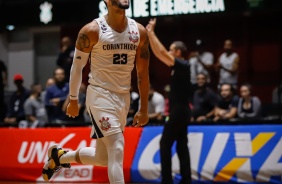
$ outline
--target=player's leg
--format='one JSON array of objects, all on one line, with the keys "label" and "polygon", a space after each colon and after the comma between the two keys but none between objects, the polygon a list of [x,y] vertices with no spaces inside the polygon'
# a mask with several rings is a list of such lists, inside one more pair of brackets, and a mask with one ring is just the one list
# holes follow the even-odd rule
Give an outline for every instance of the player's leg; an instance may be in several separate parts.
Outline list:
[{"label": "player's leg", "polygon": [[61,156],[60,161],[61,164],[68,163],[79,163],[87,165],[103,166],[107,166],[108,162],[107,150],[105,145],[103,141],[101,139],[97,139],[96,142],[96,148],[90,147],[85,147],[75,151],[70,151],[65,154]]},{"label": "player's leg", "polygon": [[48,151],[48,155],[49,159],[48,160],[44,165],[42,173],[43,178],[45,181],[49,181],[52,177],[53,173],[60,169],[61,167],[70,168],[70,163],[78,163],[90,165],[101,166],[107,166],[108,162],[108,158],[107,151],[106,147],[104,143],[100,138],[96,142],[96,148],[90,147],[85,147],[78,150],[72,151],[66,151],[61,148],[60,149],[58,145],[51,146]]},{"label": "player's leg", "polygon": [[101,139],[104,141],[104,142],[108,151],[108,173],[109,179],[111,184],[124,184],[123,164],[124,152],[124,138],[123,134],[124,128],[126,124],[126,117],[128,113],[130,102],[130,95],[129,93],[127,94],[112,94],[114,97],[115,95],[119,98],[112,104],[115,104],[116,108],[119,109],[115,114],[116,114],[118,118],[118,122],[112,123],[113,124],[119,125],[119,130],[117,133],[109,135]]},{"label": "player's leg", "polygon": [[104,142],[108,151],[108,174],[109,180],[111,184],[124,184],[123,164],[124,146],[124,138],[122,133],[121,132],[102,138],[102,139]]}]

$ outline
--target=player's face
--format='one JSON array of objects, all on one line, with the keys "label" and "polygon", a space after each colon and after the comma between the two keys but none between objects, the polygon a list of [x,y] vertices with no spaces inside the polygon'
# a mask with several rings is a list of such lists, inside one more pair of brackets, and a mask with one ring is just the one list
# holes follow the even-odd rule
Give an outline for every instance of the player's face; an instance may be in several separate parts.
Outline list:
[{"label": "player's face", "polygon": [[246,98],[250,96],[250,92],[248,87],[246,86],[241,86],[240,90],[240,94],[242,98]]},{"label": "player's face", "polygon": [[227,98],[231,96],[231,87],[228,85],[223,85],[221,88],[221,92],[220,93],[223,98]]},{"label": "player's face", "polygon": [[117,7],[121,9],[125,9],[124,10],[129,8],[130,2],[130,0],[111,0],[112,5]]}]

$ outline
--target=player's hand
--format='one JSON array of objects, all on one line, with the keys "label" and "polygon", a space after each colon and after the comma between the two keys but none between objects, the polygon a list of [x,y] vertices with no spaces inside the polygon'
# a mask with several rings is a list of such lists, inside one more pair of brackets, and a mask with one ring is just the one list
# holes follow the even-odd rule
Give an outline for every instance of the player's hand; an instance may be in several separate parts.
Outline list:
[{"label": "player's hand", "polygon": [[147,26],[146,27],[147,31],[150,32],[154,32],[155,27],[156,23],[156,18],[153,18],[152,20],[151,18]]},{"label": "player's hand", "polygon": [[79,107],[77,98],[76,100],[70,99],[69,104],[68,103],[66,112],[67,116],[75,118],[77,115],[78,117],[79,111]]},{"label": "player's hand", "polygon": [[139,111],[135,114],[133,122],[132,126],[133,125],[135,127],[140,127],[146,125],[148,123],[149,119],[148,113],[143,113]]}]

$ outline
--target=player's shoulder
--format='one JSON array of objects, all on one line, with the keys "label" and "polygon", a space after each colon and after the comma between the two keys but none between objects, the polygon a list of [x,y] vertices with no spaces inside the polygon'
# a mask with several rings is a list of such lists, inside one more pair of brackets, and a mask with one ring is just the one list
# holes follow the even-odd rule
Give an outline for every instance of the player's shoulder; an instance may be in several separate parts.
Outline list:
[{"label": "player's shoulder", "polygon": [[136,23],[140,33],[142,32],[143,33],[147,33],[147,31],[143,25],[137,22]]},{"label": "player's shoulder", "polygon": [[94,20],[93,21],[88,23],[89,24],[84,25],[79,32],[79,36],[78,37],[83,39],[84,40],[86,39],[92,46],[96,44],[98,40],[99,36],[99,27],[98,23]]},{"label": "player's shoulder", "polygon": [[81,28],[81,31],[89,33],[99,33],[99,26],[97,22],[97,21],[94,20],[90,22],[85,25]]},{"label": "player's shoulder", "polygon": [[147,35],[147,31],[143,25],[137,22],[136,23],[139,31],[140,37],[141,42],[145,43],[148,38]]}]

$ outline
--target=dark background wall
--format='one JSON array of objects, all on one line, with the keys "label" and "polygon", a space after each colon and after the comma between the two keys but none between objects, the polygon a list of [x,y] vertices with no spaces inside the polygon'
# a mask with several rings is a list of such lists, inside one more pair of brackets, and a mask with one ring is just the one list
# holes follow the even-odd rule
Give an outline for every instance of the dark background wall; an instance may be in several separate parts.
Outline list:
[{"label": "dark background wall", "polygon": [[[282,66],[282,58],[281,54],[282,48],[282,30],[280,26],[282,14],[282,1],[274,0],[263,0],[258,7],[251,7],[248,0],[226,0],[226,11],[222,13],[194,14],[177,16],[159,17],[156,29],[156,33],[167,49],[173,40],[182,40],[187,44],[189,52],[192,51],[196,39],[201,39],[205,41],[206,45],[206,50],[211,51],[214,55],[216,60],[223,50],[223,43],[226,38],[234,40],[234,48],[240,54],[239,79],[239,84],[247,82],[253,85],[253,93],[261,98],[263,102],[270,102],[273,88],[281,82]],[[67,1],[63,0],[52,1],[48,1],[54,3],[54,21],[50,25],[61,25],[61,37],[68,35],[75,40],[79,29],[86,23],[94,19],[98,14],[97,0],[80,0],[78,4],[76,0],[71,0]],[[21,26],[46,26],[39,22],[32,11],[39,13],[38,5],[44,1],[26,0],[0,0],[0,30],[4,30],[5,25],[12,23]],[[170,73],[170,69],[160,62],[151,53],[150,68],[150,73],[151,81],[159,92],[163,92],[163,86],[169,83]],[[145,26],[150,18],[137,18],[136,20]],[[217,73],[213,72],[212,77],[213,87],[215,87],[217,82]],[[135,69],[133,72],[133,86],[136,91],[136,74]]]}]

